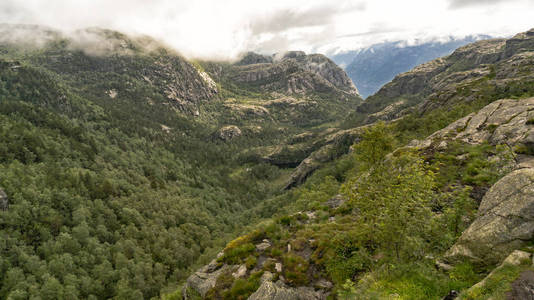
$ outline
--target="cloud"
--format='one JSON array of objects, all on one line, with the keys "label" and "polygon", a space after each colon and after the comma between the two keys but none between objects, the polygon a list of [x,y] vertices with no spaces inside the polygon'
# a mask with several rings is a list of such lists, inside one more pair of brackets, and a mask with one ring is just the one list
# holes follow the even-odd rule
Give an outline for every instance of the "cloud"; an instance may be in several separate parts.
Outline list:
[{"label": "cloud", "polygon": [[515,0],[449,0],[449,8],[454,9],[467,7],[472,6],[477,6],[492,5],[502,3],[511,2]]},{"label": "cloud", "polygon": [[274,33],[285,31],[295,28],[330,25],[335,20],[335,16],[348,10],[352,10],[365,11],[365,2],[361,2],[351,6],[341,5],[334,6],[330,4],[310,8],[306,10],[302,10],[301,8],[283,9],[257,19],[252,22],[251,27],[253,34]]},{"label": "cloud", "polygon": [[[216,59],[232,59],[249,50],[271,53],[289,50],[318,51],[324,53],[360,48],[388,40],[420,40],[451,35],[461,37],[472,34],[507,35],[528,30],[532,26],[531,15],[534,8],[534,0],[408,0],[401,1],[389,0],[229,0],[147,0],[0,0],[0,22],[46,25],[67,32],[89,27],[107,28],[133,35],[149,35],[170,45],[188,57]],[[103,45],[103,50],[117,45]]]}]

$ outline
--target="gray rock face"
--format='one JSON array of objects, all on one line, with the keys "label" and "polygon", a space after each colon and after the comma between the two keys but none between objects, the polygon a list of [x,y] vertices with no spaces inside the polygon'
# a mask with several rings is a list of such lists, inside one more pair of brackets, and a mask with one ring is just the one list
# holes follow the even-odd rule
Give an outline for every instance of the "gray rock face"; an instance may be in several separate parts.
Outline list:
[{"label": "gray rock face", "polygon": [[479,209],[477,218],[445,255],[445,258],[449,261],[461,260],[466,258],[479,263],[488,264],[498,263],[512,251],[521,247],[534,238],[534,168],[525,168],[513,172],[504,177],[491,187],[482,200]]},{"label": "gray rock face", "polygon": [[9,201],[7,195],[4,191],[4,190],[0,188],[0,210],[5,211],[7,211],[9,207]]},{"label": "gray rock face", "polygon": [[358,96],[358,91],[346,73],[332,61],[325,56],[320,54],[307,55],[303,52],[297,51],[285,53],[281,58],[276,57],[272,58],[252,53],[248,53],[243,59],[234,65],[232,79],[236,81],[258,85],[264,90],[269,91],[278,91],[288,94],[306,94],[312,92],[323,92],[333,90],[345,95],[352,96]]},{"label": "gray rock face", "polygon": [[485,142],[495,145],[501,144],[505,144],[510,146],[523,145],[529,149],[534,146],[534,125],[528,121],[534,119],[534,98],[517,100],[505,99],[496,101],[486,106],[476,113],[471,114],[452,123],[445,128],[436,132],[423,141],[412,142],[411,146],[416,146],[422,148],[428,147],[436,142],[448,139],[461,141],[472,144],[479,144]]},{"label": "gray rock face", "polygon": [[534,271],[528,270],[521,273],[518,279],[514,281],[511,285],[511,291],[506,294],[507,300],[534,300]]},{"label": "gray rock face", "polygon": [[235,266],[231,266],[225,265],[219,269],[214,271],[210,272],[213,268],[210,267],[211,264],[204,267],[189,277],[183,289],[183,297],[185,300],[189,299],[193,299],[194,292],[204,298],[209,291],[211,289],[215,287],[218,277],[225,272],[231,269],[235,269]]}]

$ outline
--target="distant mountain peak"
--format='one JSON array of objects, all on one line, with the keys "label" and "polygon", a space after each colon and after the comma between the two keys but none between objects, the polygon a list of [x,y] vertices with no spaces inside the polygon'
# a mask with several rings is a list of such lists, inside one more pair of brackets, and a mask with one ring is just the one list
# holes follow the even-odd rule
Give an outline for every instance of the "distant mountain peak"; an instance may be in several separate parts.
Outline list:
[{"label": "distant mountain peak", "polygon": [[438,39],[427,42],[413,44],[406,41],[397,41],[378,43],[365,48],[337,54],[330,56],[337,63],[343,66],[351,79],[359,89],[361,95],[365,98],[377,92],[381,86],[392,80],[396,75],[411,69],[418,65],[436,58],[450,54],[458,47],[477,41],[490,38],[490,36],[484,35],[472,35],[461,39],[457,39],[450,37],[442,40]]}]

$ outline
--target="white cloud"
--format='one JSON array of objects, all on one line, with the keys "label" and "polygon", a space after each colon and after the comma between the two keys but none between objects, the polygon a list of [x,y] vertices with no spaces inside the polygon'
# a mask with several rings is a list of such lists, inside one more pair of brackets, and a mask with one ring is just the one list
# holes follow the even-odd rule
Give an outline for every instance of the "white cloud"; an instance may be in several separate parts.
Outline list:
[{"label": "white cloud", "polygon": [[473,34],[508,35],[534,27],[534,4],[529,0],[381,0],[332,1],[326,0],[197,0],[193,1],[159,0],[23,0],[3,0],[0,4],[0,22],[39,24],[67,30],[96,26],[118,30],[129,33],[147,34],[163,40],[189,57],[233,58],[243,51],[251,50],[269,52],[296,50],[327,52],[353,49],[388,40],[406,39],[411,40],[421,40],[452,35],[461,36]]}]

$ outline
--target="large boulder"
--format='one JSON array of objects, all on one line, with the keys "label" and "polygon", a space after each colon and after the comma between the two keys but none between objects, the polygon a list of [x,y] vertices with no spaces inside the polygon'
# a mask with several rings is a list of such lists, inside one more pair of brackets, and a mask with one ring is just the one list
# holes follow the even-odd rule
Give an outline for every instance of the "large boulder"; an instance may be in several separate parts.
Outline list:
[{"label": "large boulder", "polygon": [[7,195],[4,191],[4,190],[0,188],[0,210],[5,211],[7,211],[9,207],[9,201]]},{"label": "large boulder", "polygon": [[483,198],[480,205],[477,218],[461,236],[455,244],[445,255],[446,260],[453,262],[468,259],[474,262],[489,265],[498,263],[515,249],[521,248],[534,238],[534,168],[525,168],[511,172],[493,185]]}]

